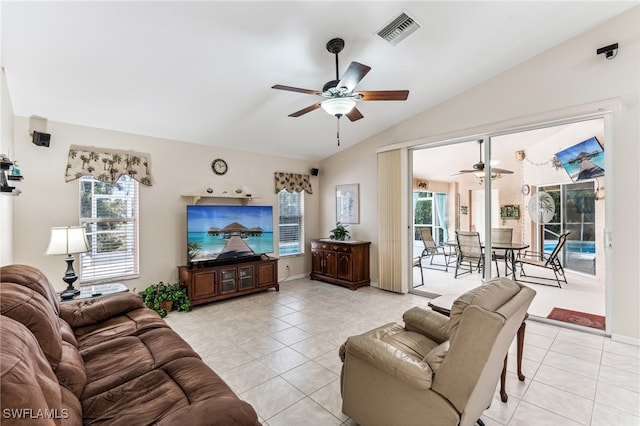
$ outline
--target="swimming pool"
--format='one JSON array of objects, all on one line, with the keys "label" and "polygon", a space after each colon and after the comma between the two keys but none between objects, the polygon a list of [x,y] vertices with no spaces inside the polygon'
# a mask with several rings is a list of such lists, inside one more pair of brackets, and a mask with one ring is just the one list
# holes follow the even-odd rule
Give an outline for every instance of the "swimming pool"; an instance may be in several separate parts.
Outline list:
[{"label": "swimming pool", "polygon": [[[566,251],[572,253],[584,253],[595,254],[595,241],[567,241],[565,245]],[[555,247],[558,241],[545,240],[544,245],[544,249],[545,253],[551,253]]]}]

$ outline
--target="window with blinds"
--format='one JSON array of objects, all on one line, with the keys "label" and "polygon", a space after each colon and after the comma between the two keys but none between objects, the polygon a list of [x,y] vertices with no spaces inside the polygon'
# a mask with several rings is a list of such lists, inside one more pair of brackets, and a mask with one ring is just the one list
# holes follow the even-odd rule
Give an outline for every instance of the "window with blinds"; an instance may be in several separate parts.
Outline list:
[{"label": "window with blinds", "polygon": [[90,176],[85,176],[80,179],[80,222],[86,229],[87,238],[91,248],[89,252],[80,255],[80,279],[81,283],[110,281],[116,279],[138,278],[138,182],[124,174],[116,183],[112,184],[99,181]]},{"label": "window with blinds", "polygon": [[304,192],[289,192],[286,190],[281,190],[278,194],[279,216],[279,255],[282,256],[304,254]]}]

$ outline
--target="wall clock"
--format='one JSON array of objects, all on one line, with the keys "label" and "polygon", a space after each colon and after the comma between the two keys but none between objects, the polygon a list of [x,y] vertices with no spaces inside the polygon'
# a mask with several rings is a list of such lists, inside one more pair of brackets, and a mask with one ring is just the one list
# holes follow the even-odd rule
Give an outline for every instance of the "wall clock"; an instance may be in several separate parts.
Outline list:
[{"label": "wall clock", "polygon": [[523,195],[528,196],[530,192],[530,188],[529,185],[525,184],[523,184],[521,190]]},{"label": "wall clock", "polygon": [[216,159],[212,162],[211,166],[214,173],[218,175],[224,175],[228,170],[227,162],[222,159]]}]

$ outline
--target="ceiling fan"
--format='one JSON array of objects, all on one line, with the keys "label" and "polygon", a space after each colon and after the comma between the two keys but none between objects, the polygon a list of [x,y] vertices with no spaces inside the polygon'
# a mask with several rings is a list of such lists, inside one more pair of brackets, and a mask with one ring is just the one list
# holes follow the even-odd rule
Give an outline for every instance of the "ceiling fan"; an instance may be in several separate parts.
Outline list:
[{"label": "ceiling fan", "polygon": [[[479,162],[473,164],[472,169],[461,170],[454,175],[472,173],[479,179],[484,179],[485,175],[485,164],[482,160],[482,149],[483,139],[478,140],[479,150]],[[513,171],[499,168],[491,167],[491,179],[495,178],[503,174],[513,174]]]},{"label": "ceiling fan", "polygon": [[326,50],[335,55],[336,71],[336,79],[328,82],[323,86],[322,91],[306,89],[282,85],[273,85],[272,89],[291,91],[319,96],[326,99],[290,114],[289,117],[299,117],[318,108],[322,108],[328,113],[339,118],[345,115],[353,122],[364,117],[356,107],[356,101],[403,101],[407,99],[409,90],[371,91],[362,91],[354,92],[356,86],[372,68],[354,61],[349,66],[340,80],[339,75],[339,67],[338,54],[343,50],[345,43],[342,38],[333,38],[326,45]]}]

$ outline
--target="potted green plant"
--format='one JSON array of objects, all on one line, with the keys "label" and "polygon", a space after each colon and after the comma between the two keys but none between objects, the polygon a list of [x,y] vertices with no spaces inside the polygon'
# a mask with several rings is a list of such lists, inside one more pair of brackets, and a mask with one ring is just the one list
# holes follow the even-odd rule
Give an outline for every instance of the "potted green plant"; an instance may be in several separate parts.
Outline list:
[{"label": "potted green plant", "polygon": [[337,222],[335,228],[330,231],[330,238],[334,240],[342,241],[346,240],[350,238],[350,232],[345,228],[349,225],[344,225],[340,222]]},{"label": "potted green plant", "polygon": [[167,284],[160,282],[160,283],[151,285],[140,293],[146,306],[156,311],[162,318],[166,317],[169,311],[173,310],[186,311],[190,310],[191,306],[186,289],[181,283]]}]

